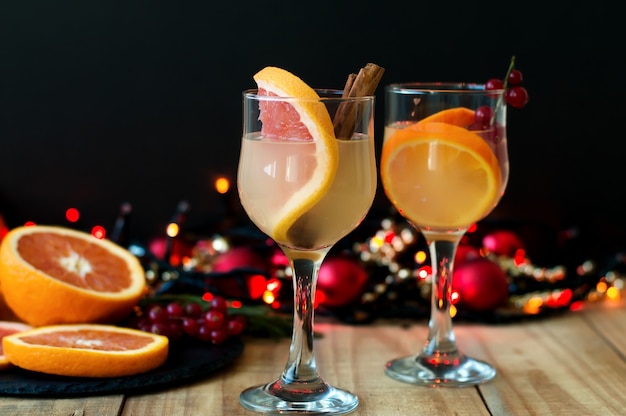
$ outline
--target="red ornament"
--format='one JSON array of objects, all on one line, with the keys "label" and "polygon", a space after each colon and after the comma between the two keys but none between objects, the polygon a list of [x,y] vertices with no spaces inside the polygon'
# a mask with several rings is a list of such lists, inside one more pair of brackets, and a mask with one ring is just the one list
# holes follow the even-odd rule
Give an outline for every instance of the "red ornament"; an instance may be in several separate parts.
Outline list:
[{"label": "red ornament", "polygon": [[[222,273],[230,272],[240,268],[255,269],[262,273],[268,273],[268,261],[260,254],[250,247],[244,246],[234,247],[218,256],[213,264],[212,271]],[[211,282],[217,289],[222,296],[235,298],[248,296],[255,298],[259,297],[264,291],[262,287],[265,278],[260,274],[248,274],[244,275],[245,283],[243,288],[239,281],[234,278],[214,278]]]},{"label": "red ornament", "polygon": [[[326,306],[333,307],[345,306],[357,300],[363,292],[368,279],[367,273],[360,263],[356,260],[344,257],[330,257],[323,262],[319,272],[317,284],[317,295],[320,299],[320,303]],[[318,293],[323,291],[323,296]]]},{"label": "red ornament", "polygon": [[481,255],[479,249],[471,245],[467,244],[459,244],[457,248],[454,260],[455,267],[465,262],[481,258]]},{"label": "red ornament", "polygon": [[216,272],[228,272],[238,268],[251,268],[258,269],[262,271],[266,271],[268,266],[267,261],[256,251],[249,247],[243,246],[239,247],[234,247],[218,256],[213,264],[212,270]]},{"label": "red ornament", "polygon": [[498,230],[486,235],[483,239],[482,243],[485,248],[494,254],[503,256],[514,257],[518,249],[524,250],[524,245],[522,241],[514,232],[506,230]]},{"label": "red ornament", "polygon": [[485,258],[478,259],[464,262],[454,269],[452,284],[452,291],[459,293],[459,306],[473,311],[490,311],[505,304],[509,294],[508,283],[506,275],[500,266],[494,262]]},{"label": "red ornament", "polygon": [[[192,248],[190,244],[178,238],[170,240],[168,237],[158,237],[150,241],[148,245],[148,251],[154,255],[157,259],[166,261],[174,266],[180,266],[184,257],[192,257]],[[165,259],[168,248],[168,244],[171,244],[169,259]]]}]

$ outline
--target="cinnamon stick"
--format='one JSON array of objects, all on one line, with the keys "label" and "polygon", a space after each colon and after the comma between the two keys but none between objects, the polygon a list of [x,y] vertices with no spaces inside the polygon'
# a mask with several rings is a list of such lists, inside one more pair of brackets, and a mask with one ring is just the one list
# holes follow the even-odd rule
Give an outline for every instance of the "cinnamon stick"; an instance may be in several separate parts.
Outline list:
[{"label": "cinnamon stick", "polygon": [[[342,96],[345,97],[359,97],[373,95],[384,73],[384,69],[376,64],[372,63],[368,63],[365,67],[360,69],[358,74],[350,73],[346,82]],[[355,102],[345,102],[340,105],[333,120],[336,138],[350,139],[354,133],[356,126],[356,121],[358,113],[358,108]]]}]

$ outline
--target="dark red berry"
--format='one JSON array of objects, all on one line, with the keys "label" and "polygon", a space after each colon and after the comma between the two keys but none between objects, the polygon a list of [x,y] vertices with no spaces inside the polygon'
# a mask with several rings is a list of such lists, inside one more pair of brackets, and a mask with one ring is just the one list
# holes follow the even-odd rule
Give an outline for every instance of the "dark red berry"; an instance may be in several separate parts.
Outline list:
[{"label": "dark red berry", "polygon": [[221,327],[224,322],[224,314],[220,311],[215,309],[211,309],[205,313],[204,320],[204,325],[211,329],[216,329]]},{"label": "dark red berry", "polygon": [[220,296],[216,296],[210,301],[210,304],[209,308],[215,310],[219,311],[223,313],[226,313],[228,309],[228,303],[226,299]]},{"label": "dark red berry", "polygon": [[198,332],[196,336],[200,341],[206,342],[210,342],[211,340],[211,335],[212,329],[211,329],[204,325],[201,325],[198,330]]},{"label": "dark red berry", "polygon": [[523,80],[523,76],[521,71],[517,69],[512,69],[509,74],[508,79],[508,84],[511,86],[519,85],[521,84]]},{"label": "dark red berry", "polygon": [[240,335],[243,331],[245,327],[246,322],[244,316],[240,315],[233,315],[228,317],[226,325],[227,330],[230,335],[235,336]]},{"label": "dark red berry", "polygon": [[185,317],[182,321],[182,328],[184,332],[188,335],[193,337],[197,335],[200,327],[200,325],[197,320],[191,317]]},{"label": "dark red berry", "polygon": [[196,318],[200,317],[202,314],[203,310],[200,304],[196,302],[190,302],[192,303],[188,303],[185,307],[185,315],[189,317]]},{"label": "dark red berry", "polygon": [[210,334],[210,339],[213,344],[218,345],[223,343],[227,340],[229,336],[228,331],[224,328],[217,328],[219,329],[212,330]]},{"label": "dark red berry", "polygon": [[493,111],[491,107],[487,106],[482,106],[477,108],[474,115],[475,123],[483,129],[487,128],[491,124],[493,116]]},{"label": "dark red berry", "polygon": [[529,98],[527,90],[523,87],[519,86],[513,86],[507,90],[506,97],[507,103],[511,106],[515,108],[520,108],[524,107],[527,103]]},{"label": "dark red berry", "polygon": [[160,335],[167,336],[169,335],[169,325],[166,323],[153,323],[150,327],[149,332]]},{"label": "dark red berry", "polygon": [[151,305],[148,311],[148,317],[151,322],[156,323],[162,323],[167,321],[168,320],[168,316],[167,312],[162,306],[158,305]]},{"label": "dark red berry", "polygon": [[485,89],[488,90],[493,90],[502,89],[504,88],[504,84],[502,80],[495,78],[491,78],[493,79],[489,79],[485,85]]},{"label": "dark red berry", "polygon": [[169,303],[166,307],[166,310],[170,317],[182,317],[184,313],[183,307],[178,303],[176,302],[171,302],[173,303]]}]

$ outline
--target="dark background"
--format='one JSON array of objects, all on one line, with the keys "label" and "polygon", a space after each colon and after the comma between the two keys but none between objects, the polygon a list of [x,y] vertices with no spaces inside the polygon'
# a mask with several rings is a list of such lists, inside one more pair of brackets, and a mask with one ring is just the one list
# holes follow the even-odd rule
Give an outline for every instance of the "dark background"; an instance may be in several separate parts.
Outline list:
[{"label": "dark background", "polygon": [[[605,2],[563,2],[563,6],[545,3],[541,8],[518,2],[331,1],[222,1],[66,2],[10,0],[0,4],[0,213],[11,227],[30,220],[40,223],[67,224],[63,214],[68,207],[77,207],[82,215],[78,227],[89,229],[97,223],[111,229],[123,201],[133,204],[132,235],[139,241],[161,233],[180,200],[190,201],[187,227],[212,231],[230,203],[240,215],[235,188],[224,201],[213,189],[213,180],[222,174],[235,181],[241,129],[241,91],[254,86],[252,75],[266,65],[280,66],[300,76],[312,86],[341,88],[347,75],[372,61],[386,68],[377,101],[378,150],[382,139],[383,85],[401,81],[483,81],[503,76],[513,54],[532,98],[524,110],[509,109],[510,183],[501,204],[488,219],[558,232],[575,226],[592,251],[606,253],[621,247],[626,227],[624,219],[624,74],[625,53],[622,16]],[[386,212],[389,206],[380,189],[371,217]]]}]

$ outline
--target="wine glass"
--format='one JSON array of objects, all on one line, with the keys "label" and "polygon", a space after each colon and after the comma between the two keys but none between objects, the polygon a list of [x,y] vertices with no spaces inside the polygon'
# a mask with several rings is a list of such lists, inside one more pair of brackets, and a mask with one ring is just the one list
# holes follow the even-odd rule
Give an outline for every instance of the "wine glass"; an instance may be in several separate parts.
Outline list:
[{"label": "wine glass", "polygon": [[[262,95],[256,90],[248,90],[243,93],[244,112],[242,144],[238,172],[238,188],[241,202],[248,215],[258,228],[273,239],[288,257],[293,273],[294,303],[293,330],[288,358],[284,369],[279,378],[266,384],[248,388],[240,394],[240,404],[247,409],[263,413],[284,414],[346,414],[358,407],[358,396],[330,385],[319,376],[314,350],[314,299],[318,273],[323,260],[333,245],[360,224],[370,208],[375,195],[377,178],[373,132],[374,96],[345,98],[339,90],[316,90],[319,99],[310,99]],[[268,132],[271,118],[282,118],[282,111],[314,107],[317,116],[330,122],[330,140],[326,149],[320,149],[320,143]]]},{"label": "wine glass", "polygon": [[456,83],[405,83],[388,85],[385,90],[385,134],[381,159],[381,178],[386,195],[401,215],[423,234],[428,245],[432,267],[432,290],[428,337],[420,353],[386,362],[385,373],[391,378],[408,383],[431,386],[464,386],[482,383],[494,378],[497,372],[491,364],[466,356],[457,347],[450,313],[451,299],[451,287],[456,249],[467,228],[488,215],[498,203],[505,189],[509,173],[506,131],[505,90],[486,90],[484,85]]}]

